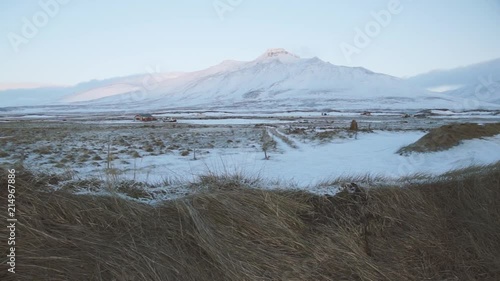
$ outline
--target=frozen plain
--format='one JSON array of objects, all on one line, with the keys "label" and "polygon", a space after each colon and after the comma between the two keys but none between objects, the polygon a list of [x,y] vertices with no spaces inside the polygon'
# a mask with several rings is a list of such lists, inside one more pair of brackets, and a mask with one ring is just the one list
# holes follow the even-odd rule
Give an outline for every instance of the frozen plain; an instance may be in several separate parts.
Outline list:
[{"label": "frozen plain", "polygon": [[[397,179],[417,174],[437,175],[448,171],[473,165],[491,164],[500,161],[500,136],[463,141],[460,145],[445,151],[429,153],[415,153],[407,156],[396,154],[398,149],[414,142],[426,134],[429,129],[456,122],[488,123],[500,121],[496,112],[478,112],[460,113],[434,111],[434,116],[423,118],[402,118],[400,114],[392,112],[375,112],[370,116],[364,116],[357,112],[334,112],[322,117],[319,112],[305,112],[265,114],[197,113],[179,113],[170,115],[178,118],[178,123],[150,122],[135,122],[125,115],[116,115],[103,120],[101,115],[70,115],[62,117],[50,114],[2,116],[0,140],[3,148],[0,160],[4,165],[12,165],[22,159],[23,164],[31,169],[58,174],[71,174],[71,180],[81,180],[93,178],[107,180],[112,169],[114,178],[149,183],[160,189],[176,189],[167,193],[190,192],[179,188],[180,183],[196,181],[200,176],[208,174],[223,175],[239,175],[264,181],[263,188],[281,188],[285,186],[310,190],[317,193],[335,193],[339,187],[338,178],[358,177],[370,179],[369,185],[376,185],[377,178]],[[261,135],[266,131],[276,143],[268,152],[269,160],[264,159]],[[356,133],[348,132],[349,122],[354,119],[358,121],[361,130]]]}]

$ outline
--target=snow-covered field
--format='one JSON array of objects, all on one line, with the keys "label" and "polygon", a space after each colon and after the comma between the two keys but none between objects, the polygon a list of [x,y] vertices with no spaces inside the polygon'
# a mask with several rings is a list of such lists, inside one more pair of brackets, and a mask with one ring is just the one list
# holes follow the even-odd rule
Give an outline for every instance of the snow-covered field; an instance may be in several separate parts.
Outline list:
[{"label": "snow-covered field", "polygon": [[[337,178],[369,175],[373,178],[382,177],[395,179],[419,173],[440,174],[450,170],[473,165],[488,164],[500,161],[500,136],[465,141],[458,146],[446,151],[405,156],[396,153],[397,149],[417,141],[428,129],[457,121],[499,122],[495,116],[481,113],[473,117],[465,115],[460,118],[454,114],[442,115],[438,118],[406,118],[393,114],[375,114],[367,116],[351,113],[341,116],[337,115],[312,117],[302,113],[300,117],[282,116],[260,116],[256,118],[221,116],[196,116],[175,116],[181,118],[178,123],[151,122],[145,123],[121,119],[117,120],[97,120],[73,118],[67,121],[48,120],[39,116],[23,120],[15,118],[0,124],[0,141],[2,145],[0,152],[0,162],[8,166],[20,161],[29,168],[56,174],[70,173],[74,179],[107,178],[111,174],[118,179],[140,181],[154,184],[166,189],[173,188],[169,183],[195,181],[199,176],[208,174],[225,175],[240,174],[246,177],[264,179],[270,188],[288,186],[307,189],[321,193],[334,193],[338,188]],[[262,134],[268,134],[275,143],[267,152],[270,158],[264,159]],[[357,134],[347,130],[352,119],[357,119],[360,129]]]},{"label": "snow-covered field", "polygon": [[232,118],[229,118],[225,119],[185,119],[181,121],[184,123],[190,124],[211,125],[226,125],[224,124],[232,125],[255,124],[264,124],[281,123],[285,123],[288,121],[282,121],[274,119],[250,119]]},{"label": "snow-covered field", "polygon": [[[264,160],[263,153],[258,149],[216,149],[207,155],[199,156],[199,160],[195,161],[189,158],[161,156],[144,157],[135,164],[142,173],[137,177],[141,180],[160,180],[164,177],[170,177],[190,178],[209,173],[242,173],[251,177],[261,177],[273,181],[295,182],[299,187],[313,186],[322,182],[344,176],[367,175],[389,177],[395,179],[417,173],[440,174],[452,169],[460,168],[478,164],[489,164],[500,160],[500,136],[479,140],[466,141],[461,145],[448,151],[408,156],[401,156],[395,153],[400,147],[413,143],[425,134],[421,132],[377,132],[358,134],[358,139],[347,139],[325,144],[307,143],[300,143],[298,149],[294,149],[277,139],[279,150],[271,154],[270,160]],[[121,165],[122,169],[133,168],[129,165]]]}]

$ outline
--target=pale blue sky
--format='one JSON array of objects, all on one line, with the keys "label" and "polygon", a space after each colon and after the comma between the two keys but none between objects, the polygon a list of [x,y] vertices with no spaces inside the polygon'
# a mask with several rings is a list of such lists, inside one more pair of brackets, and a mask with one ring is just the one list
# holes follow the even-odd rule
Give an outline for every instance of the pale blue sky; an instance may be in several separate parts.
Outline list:
[{"label": "pale blue sky", "polygon": [[[371,70],[400,77],[413,75],[435,69],[457,67],[500,57],[500,0],[401,0],[402,12],[392,15],[391,21],[364,47],[348,61],[339,47],[342,42],[353,45],[356,28],[364,29],[373,18],[370,12],[386,9],[390,0],[238,0],[157,0],[153,1],[105,0],[70,0],[68,4],[60,5],[59,10],[33,37],[18,45],[19,52],[15,52],[10,42],[13,33],[22,37],[23,18],[30,20],[43,10],[39,3],[57,0],[5,0],[0,2],[0,82],[27,82],[71,84],[92,79],[100,79],[146,72],[148,68],[158,66],[162,72],[199,70],[218,63],[225,59],[252,60],[269,48],[282,47],[303,57],[318,57],[333,64],[365,67]],[[225,14],[222,21],[212,5],[216,3],[241,3]]]}]

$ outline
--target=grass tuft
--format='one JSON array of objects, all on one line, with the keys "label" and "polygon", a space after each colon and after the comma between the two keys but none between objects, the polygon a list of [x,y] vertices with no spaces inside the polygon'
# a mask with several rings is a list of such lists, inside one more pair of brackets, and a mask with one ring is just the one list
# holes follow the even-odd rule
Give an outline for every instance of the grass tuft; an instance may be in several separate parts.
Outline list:
[{"label": "grass tuft", "polygon": [[[500,164],[478,169],[462,170],[460,178],[453,173],[431,180],[401,188],[391,187],[361,189],[354,193],[342,192],[335,196],[320,196],[302,191],[264,190],[249,188],[254,182],[240,178],[207,176],[200,178],[199,185],[211,186],[203,192],[153,205],[144,204],[114,196],[75,195],[65,191],[51,191],[46,179],[19,168],[16,179],[17,232],[22,239],[16,250],[17,260],[16,275],[7,274],[4,257],[1,267],[0,280],[244,280],[500,280]],[[0,189],[0,200],[6,202],[6,189]],[[0,220],[6,221],[7,212],[0,212]],[[2,228],[0,232],[6,238],[7,228]],[[7,178],[6,171],[2,169],[0,177]]]}]

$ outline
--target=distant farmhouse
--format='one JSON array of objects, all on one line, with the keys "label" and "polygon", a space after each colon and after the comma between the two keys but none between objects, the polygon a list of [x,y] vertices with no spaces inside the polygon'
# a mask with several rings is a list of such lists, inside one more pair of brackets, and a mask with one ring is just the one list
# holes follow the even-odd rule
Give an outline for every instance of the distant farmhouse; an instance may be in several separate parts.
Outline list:
[{"label": "distant farmhouse", "polygon": [[148,114],[139,114],[135,115],[135,120],[140,121],[145,121],[143,122],[151,121],[155,121],[158,119],[153,116],[154,115]]}]

